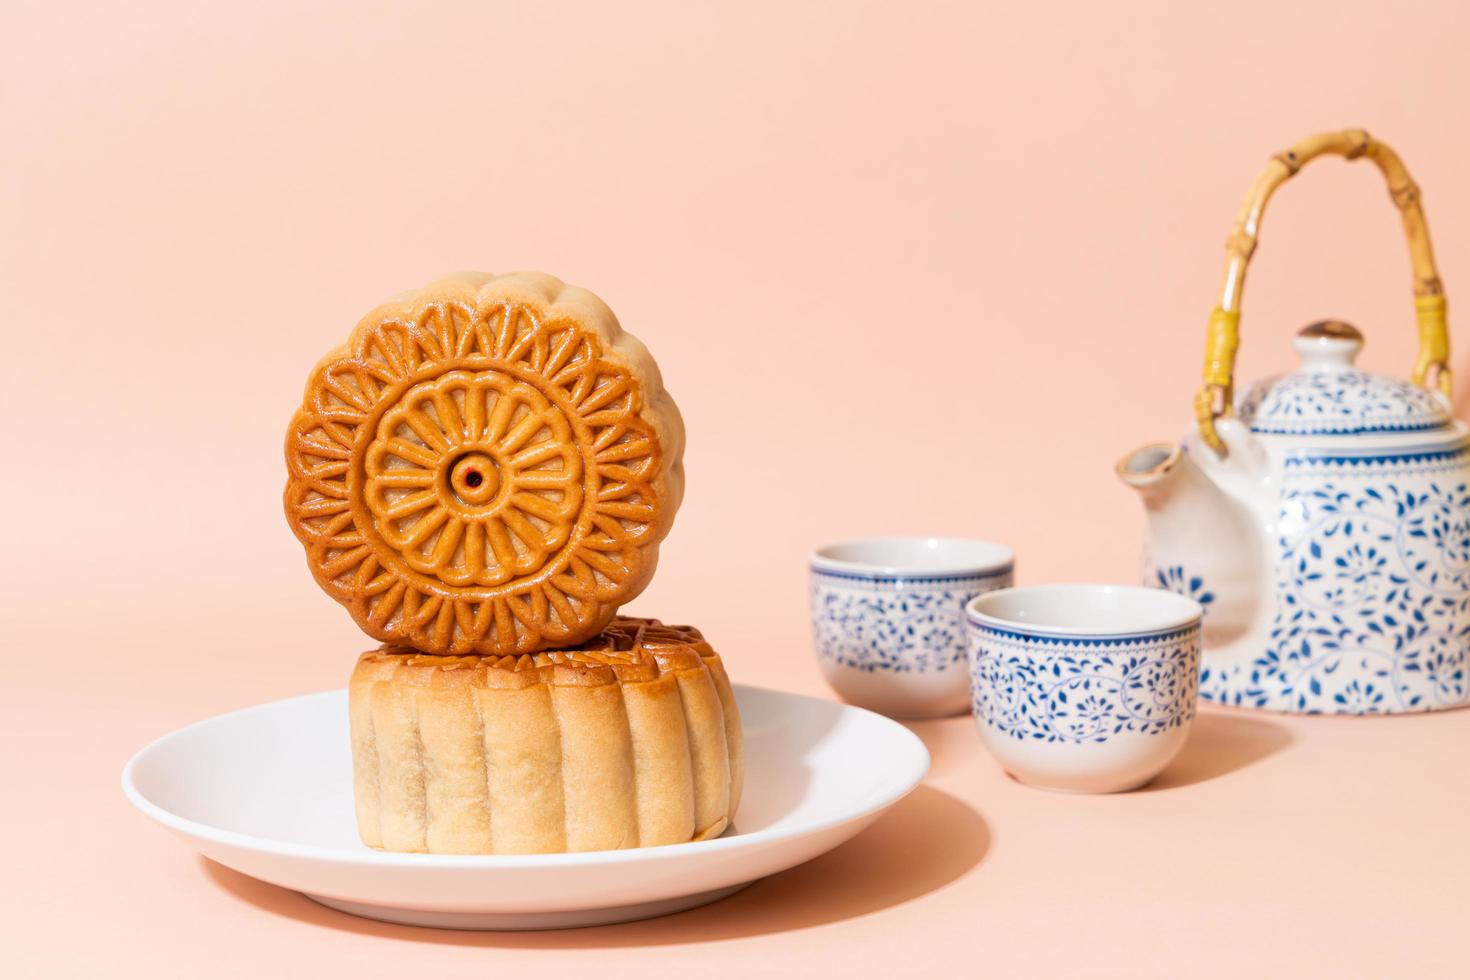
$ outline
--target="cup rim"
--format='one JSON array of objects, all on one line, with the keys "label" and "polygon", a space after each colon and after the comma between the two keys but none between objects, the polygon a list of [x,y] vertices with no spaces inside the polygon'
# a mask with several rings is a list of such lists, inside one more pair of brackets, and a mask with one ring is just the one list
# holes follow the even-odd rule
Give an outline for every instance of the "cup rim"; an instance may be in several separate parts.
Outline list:
[{"label": "cup rim", "polygon": [[[1141,638],[1181,633],[1200,628],[1204,609],[1197,601],[1169,590],[1143,586],[1081,583],[1014,587],[996,590],[974,597],[964,607],[966,622],[975,627],[1024,639],[1032,637],[1047,638],[1116,640]],[[1029,620],[1004,615],[997,609],[1026,596],[1064,596],[1070,593],[1077,597],[1128,596],[1137,602],[1154,604],[1159,610],[1155,613],[1142,613],[1132,617],[1128,626],[1071,625]]]},{"label": "cup rim", "polygon": [[[871,579],[960,579],[996,576],[1014,571],[1015,552],[1011,547],[984,539],[937,536],[880,536],[845,540],[824,545],[809,553],[808,561],[812,571],[840,577]],[[931,560],[899,563],[893,561],[865,560],[840,556],[841,552],[862,549],[879,549],[885,547],[893,548],[911,547],[931,551]]]}]

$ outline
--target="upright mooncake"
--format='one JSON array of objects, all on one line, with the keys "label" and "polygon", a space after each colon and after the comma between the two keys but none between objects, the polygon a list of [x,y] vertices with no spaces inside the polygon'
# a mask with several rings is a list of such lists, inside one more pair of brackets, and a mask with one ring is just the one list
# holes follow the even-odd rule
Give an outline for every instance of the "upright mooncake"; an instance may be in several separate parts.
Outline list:
[{"label": "upright mooncake", "polygon": [[371,847],[408,852],[496,854],[600,850],[678,843],[715,837],[726,829],[738,806],[743,778],[742,735],[737,707],[721,660],[694,628],[665,626],[656,621],[619,617],[597,638],[576,648],[519,656],[434,656],[390,646],[361,656],[349,685],[356,808],[361,839]]},{"label": "upright mooncake", "polygon": [[683,423],[650,355],[594,294],[538,272],[492,276],[465,272],[395,299],[364,317],[345,344],[317,364],[287,434],[285,510],[318,582],[372,638],[434,654],[514,655],[577,645],[597,635],[647,584],[683,493]]}]

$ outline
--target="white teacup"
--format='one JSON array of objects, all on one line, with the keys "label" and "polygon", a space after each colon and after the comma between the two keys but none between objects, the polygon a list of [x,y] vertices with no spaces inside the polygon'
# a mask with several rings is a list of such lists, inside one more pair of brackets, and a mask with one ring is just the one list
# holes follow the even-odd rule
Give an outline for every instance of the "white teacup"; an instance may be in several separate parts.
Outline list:
[{"label": "white teacup", "polygon": [[897,718],[922,718],[956,714],[967,709],[970,701],[963,608],[976,595],[1010,585],[1015,555],[1009,547],[983,541],[943,538],[887,538],[850,541],[821,548],[810,556],[810,590],[813,636],[823,674],[836,692],[848,702]]},{"label": "white teacup", "polygon": [[1169,591],[1129,586],[1055,585],[996,591],[976,598],[965,607],[970,637],[970,668],[975,719],[983,742],[1003,767],[1020,781],[1043,788],[1079,792],[1118,792],[1142,786],[1163,770],[1183,748],[1196,708],[1200,674],[1200,604]]}]

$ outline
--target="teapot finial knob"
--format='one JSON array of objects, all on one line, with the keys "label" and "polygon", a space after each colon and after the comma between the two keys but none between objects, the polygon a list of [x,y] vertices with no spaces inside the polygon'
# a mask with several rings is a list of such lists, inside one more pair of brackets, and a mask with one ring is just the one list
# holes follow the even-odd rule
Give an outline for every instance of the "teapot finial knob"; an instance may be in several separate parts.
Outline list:
[{"label": "teapot finial knob", "polygon": [[1363,347],[1364,339],[1362,333],[1352,325],[1342,321],[1326,320],[1306,326],[1298,332],[1294,345],[1302,359],[1303,369],[1310,371],[1332,372],[1352,370],[1356,356]]}]

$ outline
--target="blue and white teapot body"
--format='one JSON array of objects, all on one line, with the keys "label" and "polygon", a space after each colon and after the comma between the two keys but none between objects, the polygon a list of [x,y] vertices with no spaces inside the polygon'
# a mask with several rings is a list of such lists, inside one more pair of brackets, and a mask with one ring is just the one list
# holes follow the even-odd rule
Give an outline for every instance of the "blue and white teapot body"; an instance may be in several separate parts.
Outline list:
[{"label": "blue and white teapot body", "polygon": [[1451,418],[1443,395],[1410,383],[1357,371],[1351,365],[1362,339],[1350,326],[1330,322],[1306,328],[1296,341],[1304,362],[1298,371],[1254,384],[1238,401],[1235,416],[1217,419],[1214,428],[1226,451],[1222,456],[1196,431],[1180,446],[1146,446],[1120,462],[1120,476],[1140,491],[1150,518],[1145,580],[1200,600],[1206,611],[1201,696],[1219,703],[1294,712],[1362,714],[1423,711],[1464,705],[1470,695],[1470,432]]},{"label": "blue and white teapot body", "polygon": [[[1229,240],[1222,295],[1210,318],[1203,387],[1195,402],[1196,430],[1180,444],[1148,445],[1119,461],[1118,474],[1140,493],[1148,515],[1146,578],[1152,584],[1191,595],[1205,607],[1201,697],[1220,703],[1293,712],[1359,714],[1427,711],[1465,705],[1470,698],[1470,435],[1450,414],[1451,377],[1444,291],[1435,266],[1417,187],[1395,153],[1360,129],[1316,135],[1275,156],[1250,190]],[[1302,330],[1295,343],[1303,361],[1297,370],[1258,382],[1234,399],[1233,378],[1244,277],[1266,203],[1280,184],[1322,154],[1369,160],[1384,174],[1408,237],[1420,346],[1411,382],[1364,372],[1353,366],[1363,335],[1347,324],[1325,321]]]}]

